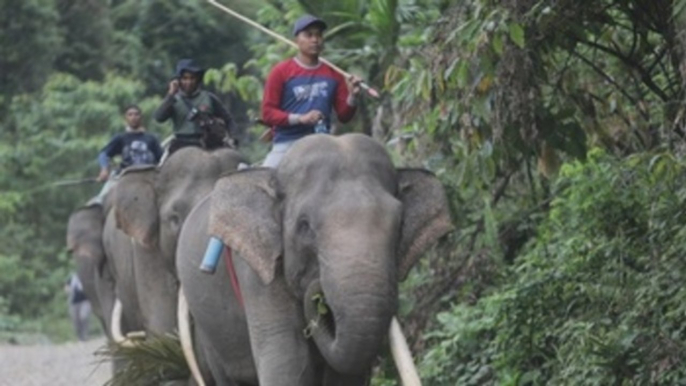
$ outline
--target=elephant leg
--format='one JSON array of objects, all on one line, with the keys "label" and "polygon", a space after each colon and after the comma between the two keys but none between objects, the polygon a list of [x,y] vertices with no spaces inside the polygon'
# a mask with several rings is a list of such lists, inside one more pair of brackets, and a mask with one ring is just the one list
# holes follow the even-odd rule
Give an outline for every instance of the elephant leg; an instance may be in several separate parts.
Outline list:
[{"label": "elephant leg", "polygon": [[174,273],[167,269],[166,264],[160,257],[155,250],[142,246],[132,240],[131,247],[134,257],[133,261],[136,291],[141,312],[144,322],[145,331],[161,335],[174,331],[177,327],[177,306],[178,282]]},{"label": "elephant leg", "polygon": [[337,372],[333,369],[331,367],[327,366],[324,377],[323,386],[368,386],[371,376],[371,371],[369,371],[365,374],[359,375],[347,375],[341,374]]},{"label": "elephant leg", "polygon": [[203,348],[203,352],[205,352],[207,357],[206,364],[207,369],[212,376],[212,381],[214,385],[221,386],[232,386],[236,384],[227,376],[225,370],[222,365],[219,359],[220,357],[213,348],[207,345]]}]

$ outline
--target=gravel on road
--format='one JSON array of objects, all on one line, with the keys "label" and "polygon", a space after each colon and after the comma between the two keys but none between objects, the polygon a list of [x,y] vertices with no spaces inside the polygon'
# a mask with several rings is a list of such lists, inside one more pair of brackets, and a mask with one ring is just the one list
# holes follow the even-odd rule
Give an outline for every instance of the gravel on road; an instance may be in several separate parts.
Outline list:
[{"label": "gravel on road", "polygon": [[94,355],[97,350],[105,345],[105,338],[98,338],[83,342],[74,342],[57,345],[38,345],[30,346],[0,345],[0,386],[101,386],[111,377],[111,363],[99,363],[101,358]]}]

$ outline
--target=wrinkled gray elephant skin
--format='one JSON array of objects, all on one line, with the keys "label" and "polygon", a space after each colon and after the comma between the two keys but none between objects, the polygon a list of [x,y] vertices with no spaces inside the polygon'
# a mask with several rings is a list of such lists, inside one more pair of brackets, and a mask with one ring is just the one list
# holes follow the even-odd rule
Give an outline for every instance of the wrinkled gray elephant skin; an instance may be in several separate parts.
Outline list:
[{"label": "wrinkled gray elephant skin", "polygon": [[[209,359],[213,373],[248,384],[258,384],[246,374],[245,356],[252,352],[260,386],[365,385],[397,309],[398,285],[425,250],[452,229],[445,192],[437,179],[427,171],[396,169],[382,146],[368,137],[356,133],[339,137],[313,135],[296,142],[277,169],[261,168],[239,171],[218,180],[211,198],[194,209],[181,232],[177,255],[179,275],[196,327],[202,333],[204,353]],[[197,271],[208,239],[208,233],[218,237],[235,251],[234,261],[245,305],[244,311],[238,306],[224,268],[209,278]],[[316,305],[324,298],[329,312],[321,315]],[[245,322],[249,333],[249,344],[241,339]],[[308,338],[304,332],[309,325],[312,336]]]},{"label": "wrinkled gray elephant skin", "polygon": [[177,325],[176,309],[177,305],[178,283],[175,265],[176,244],[180,228],[191,208],[210,192],[215,182],[222,174],[235,170],[243,159],[238,152],[228,149],[222,149],[211,152],[192,147],[179,150],[166,160],[162,166],[145,166],[128,168],[121,175],[118,182],[105,199],[105,205],[108,212],[104,234],[104,242],[107,255],[113,262],[117,284],[117,296],[121,301],[124,314],[133,328],[139,328],[149,333],[162,334],[174,331]]},{"label": "wrinkled gray elephant skin", "polygon": [[86,295],[91,304],[93,313],[101,323],[104,332],[109,338],[111,314],[114,303],[115,283],[105,257],[102,242],[102,234],[104,219],[103,211],[100,205],[92,205],[77,209],[69,218],[67,229],[67,247],[75,261],[77,275],[81,281]]}]

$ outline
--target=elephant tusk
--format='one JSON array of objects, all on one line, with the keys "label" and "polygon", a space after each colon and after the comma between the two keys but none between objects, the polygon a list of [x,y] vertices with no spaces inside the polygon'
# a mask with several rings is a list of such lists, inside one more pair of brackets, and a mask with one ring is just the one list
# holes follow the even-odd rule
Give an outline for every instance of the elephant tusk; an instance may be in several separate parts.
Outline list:
[{"label": "elephant tusk", "polygon": [[179,337],[184,355],[194,378],[198,386],[205,386],[205,384],[198,365],[197,359],[194,352],[189,320],[190,316],[187,302],[181,286],[180,285],[178,297],[178,304],[177,317],[179,329]]},{"label": "elephant tusk", "polygon": [[147,334],[145,331],[133,331],[126,334],[126,336],[127,339],[136,339],[141,340],[146,338]]},{"label": "elephant tusk", "polygon": [[124,337],[121,331],[122,305],[121,301],[116,297],[112,313],[111,332],[113,341],[117,344],[126,347],[132,347],[133,343],[129,340]]},{"label": "elephant tusk", "polygon": [[395,315],[392,319],[389,332],[391,350],[393,358],[400,375],[401,381],[403,386],[422,386],[420,379],[405,337],[402,331],[399,323]]}]

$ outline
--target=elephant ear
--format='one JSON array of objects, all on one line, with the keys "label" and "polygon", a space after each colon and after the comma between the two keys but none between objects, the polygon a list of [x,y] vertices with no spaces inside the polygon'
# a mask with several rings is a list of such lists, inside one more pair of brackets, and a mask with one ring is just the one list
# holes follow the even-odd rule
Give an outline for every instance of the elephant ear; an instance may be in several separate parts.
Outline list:
[{"label": "elephant ear", "polygon": [[93,260],[100,272],[105,263],[105,256],[102,244],[102,233],[104,222],[104,216],[101,205],[95,204],[91,204],[80,208],[70,215],[67,228],[67,249],[70,253],[87,257]]},{"label": "elephant ear", "polygon": [[209,233],[218,237],[228,246],[239,253],[240,257],[257,273],[264,284],[270,284],[274,278],[277,260],[282,253],[282,238],[281,213],[277,195],[278,190],[274,170],[270,168],[258,168],[241,171],[225,176],[217,181],[211,197],[211,209],[209,223]]},{"label": "elephant ear", "polygon": [[113,189],[113,207],[117,228],[145,247],[153,247],[157,244],[159,229],[159,219],[155,187],[155,179],[157,172],[156,167],[143,167],[145,168],[128,169],[121,175]]},{"label": "elephant ear", "polygon": [[418,169],[399,169],[398,174],[398,195],[403,204],[403,214],[400,243],[398,250],[398,257],[399,279],[404,280],[411,269],[424,251],[433,244],[441,237],[453,229],[450,217],[447,198],[442,185],[438,179],[430,172]]}]

